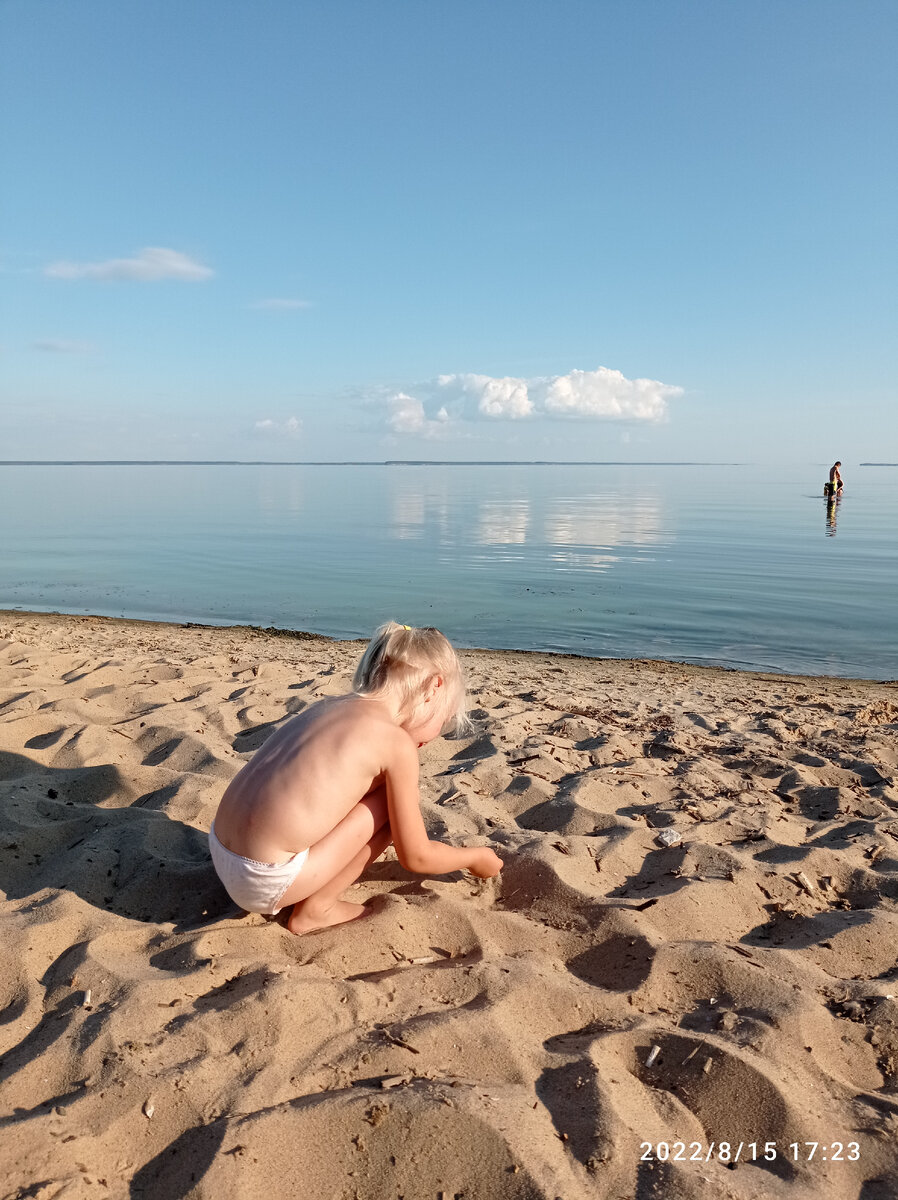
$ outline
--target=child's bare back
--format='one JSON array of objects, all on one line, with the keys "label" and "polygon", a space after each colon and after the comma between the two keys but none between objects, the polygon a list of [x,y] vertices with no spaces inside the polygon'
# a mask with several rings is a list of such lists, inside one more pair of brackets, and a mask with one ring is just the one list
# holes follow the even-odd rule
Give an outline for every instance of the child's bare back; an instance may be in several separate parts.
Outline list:
[{"label": "child's bare back", "polygon": [[418,785],[418,748],[439,735],[448,721],[463,719],[464,685],[452,646],[435,630],[414,630],[391,623],[380,629],[360,662],[351,694],[318,702],[283,725],[233,779],[224,794],[209,837],[215,867],[235,902],[249,911],[272,913],[293,904],[288,928],[299,933],[363,916],[365,906],[339,901],[339,896],[393,840],[401,864],[414,872],[440,874],[465,868],[484,878],[499,873],[502,863],[489,847],[457,848],[428,839],[420,809]]},{"label": "child's bare back", "polygon": [[352,694],[320,701],[282,725],[233,779],[223,795],[215,821],[216,833],[225,845],[239,853],[264,862],[277,862],[320,841],[367,793],[383,783],[384,766],[397,735],[407,736],[393,724],[381,703]]}]

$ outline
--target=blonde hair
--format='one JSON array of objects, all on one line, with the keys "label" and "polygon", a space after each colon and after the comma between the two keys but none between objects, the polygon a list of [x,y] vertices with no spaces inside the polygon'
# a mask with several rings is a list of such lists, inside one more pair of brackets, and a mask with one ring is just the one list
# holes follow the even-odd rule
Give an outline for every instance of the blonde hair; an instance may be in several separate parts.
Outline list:
[{"label": "blonde hair", "polygon": [[353,679],[352,688],[357,695],[373,697],[388,695],[399,700],[399,711],[404,720],[415,720],[423,706],[427,686],[437,675],[443,678],[446,720],[452,724],[452,732],[459,734],[469,732],[471,725],[466,713],[466,695],[464,674],[454,649],[444,635],[432,627],[414,628],[391,621],[379,627],[360,660]]}]

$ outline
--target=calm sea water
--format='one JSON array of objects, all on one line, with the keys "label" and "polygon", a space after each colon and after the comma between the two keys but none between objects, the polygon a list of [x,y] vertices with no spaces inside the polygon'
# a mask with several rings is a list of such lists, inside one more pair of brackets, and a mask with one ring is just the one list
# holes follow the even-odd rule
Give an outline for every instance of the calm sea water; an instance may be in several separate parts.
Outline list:
[{"label": "calm sea water", "polygon": [[178,465],[0,465],[0,607],[222,624],[251,624],[313,631],[338,637],[365,637],[388,616],[410,624],[436,624],[460,646],[551,650],[594,656],[663,658],[752,669],[898,679],[898,551],[898,469],[847,466],[845,498],[829,509],[821,494],[826,468],[809,466],[786,471],[748,467],[591,465],[362,466]]}]

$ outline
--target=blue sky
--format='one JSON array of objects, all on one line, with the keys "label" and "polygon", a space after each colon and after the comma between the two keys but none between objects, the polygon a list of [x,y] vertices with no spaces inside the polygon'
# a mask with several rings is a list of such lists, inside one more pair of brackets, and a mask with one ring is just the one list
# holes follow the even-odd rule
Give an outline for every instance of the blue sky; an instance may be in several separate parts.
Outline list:
[{"label": "blue sky", "polygon": [[494,459],[515,458],[844,462],[898,458],[896,324],[898,8],[892,0],[541,0],[244,0],[1,0],[0,9],[2,144],[0,458]]}]

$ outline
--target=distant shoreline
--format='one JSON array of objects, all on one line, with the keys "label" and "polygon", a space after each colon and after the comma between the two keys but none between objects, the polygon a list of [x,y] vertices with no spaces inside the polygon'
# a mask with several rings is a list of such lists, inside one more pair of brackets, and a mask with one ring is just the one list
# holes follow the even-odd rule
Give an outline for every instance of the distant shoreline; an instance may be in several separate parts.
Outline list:
[{"label": "distant shoreline", "polygon": [[9,466],[188,466],[362,466],[385,467],[410,466],[567,466],[684,466],[692,467],[715,466],[739,467],[757,465],[749,463],[721,462],[586,460],[350,460],[343,461],[289,460],[280,461],[253,460],[0,460],[0,467]]},{"label": "distant shoreline", "polygon": [[[353,467],[413,467],[436,466],[471,467],[540,466],[569,466],[688,467],[755,467],[759,465],[751,462],[655,460],[451,460],[183,460],[114,460],[0,460],[0,467],[63,466],[254,466]],[[898,462],[859,462],[858,467],[898,467]],[[817,467],[824,464],[803,464]]]}]

